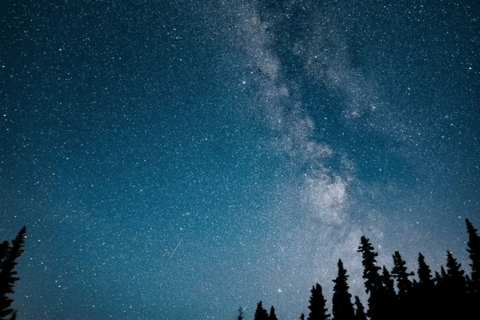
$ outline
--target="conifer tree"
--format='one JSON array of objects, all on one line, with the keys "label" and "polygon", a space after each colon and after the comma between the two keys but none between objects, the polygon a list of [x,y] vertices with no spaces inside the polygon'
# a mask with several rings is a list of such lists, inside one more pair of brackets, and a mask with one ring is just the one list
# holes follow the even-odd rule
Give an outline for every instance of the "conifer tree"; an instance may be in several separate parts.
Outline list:
[{"label": "conifer tree", "polygon": [[480,300],[480,237],[477,232],[477,229],[474,228],[470,221],[467,218],[466,221],[468,236],[467,251],[469,254],[471,270],[472,270],[470,279],[467,279],[467,312],[474,315],[478,318],[480,317],[480,313],[478,310],[478,304]]},{"label": "conifer tree", "polygon": [[466,303],[465,299],[466,293],[466,282],[464,276],[464,271],[460,269],[461,265],[453,256],[451,252],[447,250],[447,269],[446,272],[442,265],[441,270],[442,278],[438,288],[439,294],[439,301],[442,311],[442,315],[446,318],[450,318],[465,319]]},{"label": "conifer tree", "polygon": [[16,311],[10,309],[11,303],[14,301],[7,295],[15,293],[13,290],[15,282],[19,280],[15,267],[17,264],[16,260],[23,252],[23,250],[26,232],[26,228],[24,226],[9,245],[8,241],[3,242],[0,246],[0,319],[6,319],[10,315],[14,320],[16,317]]},{"label": "conifer tree", "polygon": [[393,301],[396,296],[396,293],[394,287],[394,281],[385,266],[383,266],[382,274],[380,277],[382,282],[383,288],[383,292],[386,298],[387,296],[389,300]]},{"label": "conifer tree", "polygon": [[480,290],[480,237],[477,232],[477,228],[476,230],[467,218],[466,220],[468,237],[467,249],[471,263],[470,265],[472,270],[471,275],[471,280],[476,291],[479,292]]},{"label": "conifer tree", "polygon": [[262,305],[262,301],[261,301],[257,304],[257,308],[255,313],[254,320],[267,320],[269,319],[269,315],[267,311],[264,309]]},{"label": "conifer tree", "polygon": [[397,281],[398,295],[400,299],[405,299],[408,291],[412,287],[412,282],[407,278],[415,274],[412,272],[407,272],[407,267],[405,266],[406,262],[402,258],[399,252],[397,250],[393,256],[394,264],[392,271],[393,276]]},{"label": "conifer tree", "polygon": [[382,271],[380,278],[382,285],[380,293],[378,299],[377,314],[379,319],[394,319],[399,318],[399,312],[397,304],[397,296],[394,287],[394,281],[385,266],[383,266]]},{"label": "conifer tree", "polygon": [[326,302],[323,295],[321,286],[317,282],[316,286],[313,286],[311,290],[312,295],[309,301],[310,303],[309,307],[310,311],[309,316],[308,314],[307,320],[325,320],[329,319],[330,314],[327,313]]},{"label": "conifer tree", "polygon": [[419,252],[418,263],[418,275],[419,281],[418,283],[420,287],[432,289],[433,285],[433,281],[431,277],[431,270],[427,264],[425,262],[425,257],[420,253]]},{"label": "conifer tree", "polygon": [[242,320],[244,319],[243,314],[243,310],[241,306],[240,306],[238,310],[239,314],[239,315],[237,319],[238,320]]},{"label": "conifer tree", "polygon": [[[419,252],[418,261],[418,275],[419,281],[413,283],[410,296],[411,308],[413,311],[411,315],[411,319],[418,319],[439,318],[441,314],[437,312],[438,308],[435,308],[436,297],[436,293],[433,280],[431,274],[431,270],[425,261],[425,257]],[[439,278],[438,272],[437,274]]]},{"label": "conifer tree", "polygon": [[353,306],[351,300],[351,295],[348,291],[349,287],[347,281],[348,276],[341,260],[339,260],[338,265],[338,274],[337,278],[333,282],[335,283],[334,287],[334,291],[332,301],[333,305],[332,308],[333,320],[354,320],[355,314]]},{"label": "conifer tree", "polygon": [[302,313],[299,319],[301,320],[305,320],[305,315]]},{"label": "conifer tree", "polygon": [[274,307],[272,305],[271,310],[269,316],[269,320],[278,320],[276,316]]},{"label": "conifer tree", "polygon": [[447,276],[446,281],[449,289],[458,294],[465,292],[466,283],[464,275],[464,271],[460,269],[461,264],[457,262],[457,259],[453,257],[452,253],[449,251],[447,251]]},{"label": "conifer tree", "polygon": [[379,281],[379,275],[378,273],[380,269],[376,264],[376,259],[375,259],[378,255],[369,241],[365,236],[361,236],[361,244],[357,251],[362,253],[362,265],[364,266],[363,277],[365,281],[366,292],[368,293],[372,291],[379,291],[380,284]]},{"label": "conifer tree", "polygon": [[367,320],[363,305],[360,300],[358,296],[355,296],[355,320]]},{"label": "conifer tree", "polygon": [[360,246],[357,251],[362,253],[362,264],[364,268],[363,275],[365,282],[366,293],[370,293],[370,296],[368,300],[368,307],[367,316],[369,316],[371,320],[383,319],[382,309],[383,305],[382,288],[383,290],[381,279],[379,273],[380,268],[376,264],[376,258],[378,255],[369,241],[365,236],[362,236]]}]

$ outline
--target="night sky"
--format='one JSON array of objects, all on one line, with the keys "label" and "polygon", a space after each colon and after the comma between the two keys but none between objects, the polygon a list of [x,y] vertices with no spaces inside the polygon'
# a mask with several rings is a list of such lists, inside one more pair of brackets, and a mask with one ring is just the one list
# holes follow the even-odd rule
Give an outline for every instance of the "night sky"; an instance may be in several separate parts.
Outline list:
[{"label": "night sky", "polygon": [[36,1],[4,0],[0,12],[0,240],[11,240],[25,224],[27,228],[26,247],[17,267],[20,276],[13,298],[21,320],[88,319],[236,319],[240,305],[250,320],[260,299],[267,308],[273,305],[280,320],[296,319],[307,310],[311,286],[319,281],[330,304],[338,258],[343,260],[349,276],[350,292],[365,299],[360,255],[356,251],[364,234],[379,252],[379,264],[392,268],[394,251],[399,250],[409,269],[416,271],[419,251],[433,270],[439,270],[449,249],[469,274],[465,217],[480,229],[480,6],[477,1],[327,1],[178,0]]}]

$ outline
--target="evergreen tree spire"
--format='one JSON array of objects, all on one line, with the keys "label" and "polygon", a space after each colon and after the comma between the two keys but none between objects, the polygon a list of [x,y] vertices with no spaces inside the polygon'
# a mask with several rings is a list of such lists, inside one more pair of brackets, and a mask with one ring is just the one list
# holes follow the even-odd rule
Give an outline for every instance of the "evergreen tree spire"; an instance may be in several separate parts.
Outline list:
[{"label": "evergreen tree spire", "polygon": [[269,320],[278,320],[276,316],[274,307],[272,305],[271,310],[269,316]]},{"label": "evergreen tree spire", "polygon": [[261,301],[257,304],[257,308],[254,316],[254,320],[268,320],[269,318],[268,312],[264,309],[262,305],[262,301]]},{"label": "evergreen tree spire", "polygon": [[425,262],[425,257],[420,253],[419,252],[418,263],[418,269],[419,285],[423,287],[430,288],[433,286],[433,282],[431,276],[431,271],[429,267]]},{"label": "evergreen tree spire", "polygon": [[368,307],[367,316],[369,316],[371,320],[383,319],[383,314],[382,310],[384,309],[383,290],[381,279],[379,273],[380,268],[376,264],[376,258],[378,255],[369,241],[365,236],[362,236],[360,246],[357,251],[362,253],[363,258],[362,263],[364,267],[363,276],[365,283],[366,293],[370,293],[370,296],[368,300]]},{"label": "evergreen tree spire", "polygon": [[471,263],[470,265],[472,270],[471,277],[472,282],[477,284],[477,290],[480,290],[479,285],[480,287],[480,237],[477,232],[477,228],[476,230],[467,218],[466,220],[468,237],[467,249]]},{"label": "evergreen tree spire", "polygon": [[243,310],[241,306],[240,306],[238,310],[239,314],[239,315],[237,319],[238,320],[242,320],[244,319],[243,314]]},{"label": "evergreen tree spire", "polygon": [[332,309],[333,319],[336,320],[354,320],[355,314],[353,306],[351,300],[351,295],[348,291],[349,287],[347,281],[348,276],[341,260],[339,260],[338,265],[338,274],[337,278],[333,282],[335,283],[334,287],[334,291],[332,301],[333,305]]},{"label": "evergreen tree spire", "polygon": [[453,257],[452,253],[449,251],[447,251],[447,265],[446,263],[447,269],[447,282],[452,285],[451,289],[462,291],[463,287],[465,287],[465,284],[464,271],[460,269],[461,265],[461,264],[457,262],[457,259]]},{"label": "evergreen tree spire", "polygon": [[23,248],[26,235],[26,227],[23,227],[17,235],[11,242],[10,245],[7,240],[0,245],[0,319],[6,319],[10,314],[12,318],[16,318],[16,311],[10,309],[11,303],[14,301],[7,295],[15,293],[13,290],[15,282],[19,280],[15,267],[17,264],[16,259],[24,252]]},{"label": "evergreen tree spire", "polygon": [[323,295],[321,286],[317,282],[316,286],[312,287],[311,291],[312,295],[309,301],[310,303],[309,307],[310,311],[307,320],[325,320],[329,319],[330,314],[327,313],[328,309],[326,307],[326,301]]},{"label": "evergreen tree spire", "polygon": [[401,300],[406,297],[407,291],[412,287],[412,282],[407,278],[414,275],[414,272],[407,273],[407,267],[405,266],[406,262],[402,258],[399,252],[397,250],[393,256],[394,264],[394,268],[392,269],[392,273],[393,277],[397,279],[398,295]]},{"label": "evergreen tree spire", "polygon": [[379,283],[378,279],[379,277],[378,272],[380,269],[380,267],[376,266],[376,259],[375,259],[378,255],[369,241],[365,236],[361,236],[361,244],[357,251],[362,253],[363,260],[362,261],[363,267],[364,265],[363,277],[365,281],[366,292],[368,293],[372,291],[378,291],[379,287]]}]

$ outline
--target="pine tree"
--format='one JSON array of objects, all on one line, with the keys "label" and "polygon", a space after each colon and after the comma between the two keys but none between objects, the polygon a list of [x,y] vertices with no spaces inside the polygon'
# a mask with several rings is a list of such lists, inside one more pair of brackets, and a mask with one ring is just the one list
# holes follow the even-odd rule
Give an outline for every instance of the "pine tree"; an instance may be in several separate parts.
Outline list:
[{"label": "pine tree", "polygon": [[240,306],[238,310],[239,314],[239,315],[237,319],[238,320],[242,320],[244,319],[243,314],[243,310],[241,306]]},{"label": "pine tree", "polygon": [[388,297],[388,301],[389,300],[393,301],[396,296],[396,293],[394,287],[394,281],[385,266],[383,266],[382,275],[380,276],[383,287],[383,292],[385,297]]},{"label": "pine tree", "polygon": [[339,260],[338,265],[338,274],[337,278],[333,282],[335,283],[334,287],[334,291],[332,301],[333,305],[332,309],[333,319],[336,320],[354,320],[355,314],[353,306],[351,300],[351,295],[348,291],[349,287],[347,281],[348,276],[341,260]]},{"label": "pine tree", "polygon": [[471,261],[470,265],[472,270],[471,275],[471,279],[467,283],[467,309],[469,313],[479,318],[480,316],[477,305],[480,300],[480,237],[477,232],[477,228],[476,230],[467,218],[466,221],[468,235],[467,252],[469,253],[469,257]]},{"label": "pine tree", "polygon": [[471,275],[471,280],[477,293],[480,292],[480,237],[477,232],[477,228],[476,230],[467,218],[466,220],[468,237],[467,249],[471,263],[470,265],[472,270]]},{"label": "pine tree", "polygon": [[393,276],[397,281],[398,295],[400,299],[405,299],[408,291],[412,287],[412,282],[407,278],[415,274],[412,272],[408,273],[405,265],[406,263],[402,258],[399,252],[397,250],[393,256],[394,264],[392,271]]},{"label": "pine tree", "polygon": [[399,314],[397,296],[394,287],[394,281],[385,266],[383,266],[382,271],[380,278],[382,286],[377,300],[377,307],[376,312],[379,319],[395,319],[399,318]]},{"label": "pine tree", "polygon": [[466,283],[464,275],[464,271],[460,269],[461,265],[453,256],[451,252],[447,250],[447,271],[442,267],[443,288],[440,292],[440,301],[443,307],[443,315],[447,318],[452,318],[465,319],[466,303],[465,304],[466,292]]},{"label": "pine tree", "polygon": [[312,293],[311,297],[309,301],[310,303],[309,307],[310,311],[307,320],[324,320],[329,319],[330,314],[327,314],[326,301],[323,295],[321,286],[317,282],[316,286],[312,287],[311,293]]},{"label": "pine tree", "polygon": [[267,319],[272,320],[278,320],[276,316],[274,307],[272,305],[271,310],[269,316],[269,318]]},{"label": "pine tree", "polygon": [[425,257],[420,253],[419,252],[418,263],[418,268],[419,286],[430,289],[433,287],[433,281],[431,277],[431,271],[429,267],[425,262]]},{"label": "pine tree", "polygon": [[[433,280],[431,276],[431,270],[426,263],[423,255],[419,252],[418,261],[418,271],[417,271],[419,280],[418,282],[414,281],[411,291],[411,308],[413,311],[411,315],[411,320],[418,319],[439,318],[441,314],[436,314],[436,310],[439,310],[435,306],[436,293]],[[438,272],[437,274],[439,278]]]},{"label": "pine tree", "polygon": [[375,252],[373,247],[365,236],[361,236],[361,244],[357,251],[362,253],[363,260],[362,261],[362,265],[364,266],[363,277],[365,281],[366,292],[379,291],[379,273],[380,267],[376,266],[376,258],[379,254]]},{"label": "pine tree", "polygon": [[11,319],[16,319],[16,311],[10,309],[11,303],[14,301],[7,295],[15,293],[13,290],[15,282],[19,280],[15,267],[17,264],[16,259],[25,251],[23,250],[26,232],[26,227],[23,227],[14,239],[13,239],[9,245],[8,241],[3,242],[0,246],[0,319],[7,319],[7,316],[11,315]]},{"label": "pine tree", "polygon": [[457,262],[457,259],[453,257],[452,253],[449,251],[447,251],[447,276],[446,281],[449,288],[451,290],[457,294],[461,294],[461,293],[466,291],[466,283],[464,275],[464,271],[460,269],[461,264]]},{"label": "pine tree", "polygon": [[305,320],[305,315],[302,313],[299,319],[301,320]]},{"label": "pine tree", "polygon": [[355,296],[355,320],[367,320],[363,305],[360,300],[358,296]]},{"label": "pine tree", "polygon": [[254,320],[268,320],[269,318],[268,312],[264,309],[262,305],[262,301],[261,301],[257,304],[257,308],[255,313]]},{"label": "pine tree", "polygon": [[357,251],[362,253],[362,263],[364,268],[363,275],[365,282],[366,293],[370,293],[370,296],[368,300],[368,307],[367,316],[369,316],[371,320],[383,319],[382,308],[383,308],[382,283],[379,274],[380,267],[376,265],[376,258],[378,255],[369,241],[365,236],[361,236],[361,244]]},{"label": "pine tree", "polygon": [[396,318],[399,319],[411,318],[411,312],[412,314],[411,305],[412,301],[409,295],[412,287],[412,283],[409,278],[415,274],[412,272],[407,272],[406,262],[402,258],[399,252],[397,251],[393,254],[394,266],[391,273],[396,280],[397,282],[398,293],[397,298],[395,302],[397,311],[395,314]]}]

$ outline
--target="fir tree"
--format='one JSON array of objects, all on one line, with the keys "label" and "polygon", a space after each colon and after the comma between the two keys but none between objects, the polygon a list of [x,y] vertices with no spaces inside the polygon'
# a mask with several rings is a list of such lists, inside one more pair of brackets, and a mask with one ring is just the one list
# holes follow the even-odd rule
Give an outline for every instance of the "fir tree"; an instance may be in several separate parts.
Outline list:
[{"label": "fir tree", "polygon": [[390,299],[388,300],[392,300],[396,297],[396,293],[394,287],[394,281],[385,266],[383,266],[382,274],[380,277],[382,282],[384,295]]},{"label": "fir tree", "polygon": [[476,230],[467,218],[466,221],[468,235],[467,252],[469,253],[469,257],[471,261],[470,265],[472,270],[470,279],[467,279],[467,312],[479,318],[480,316],[478,309],[478,301],[480,301],[480,238]]},{"label": "fir tree", "polygon": [[302,313],[299,319],[301,320],[305,320],[305,317],[303,313]]},{"label": "fir tree", "polygon": [[466,291],[466,284],[464,275],[464,271],[460,269],[461,264],[457,262],[457,259],[453,257],[452,253],[449,251],[447,251],[447,274],[446,281],[449,288],[453,292],[457,294],[461,294],[461,293]]},{"label": "fir tree", "polygon": [[424,256],[420,253],[419,252],[418,263],[418,276],[419,280],[418,285],[424,288],[432,289],[433,285],[433,281],[431,277],[431,271],[429,267],[425,262],[425,260]]},{"label": "fir tree", "polygon": [[272,305],[271,310],[269,316],[269,318],[267,319],[272,320],[278,320],[276,316],[274,307]]},{"label": "fir tree", "polygon": [[351,295],[348,291],[349,287],[347,281],[348,276],[341,260],[339,260],[338,265],[338,274],[337,278],[333,282],[335,283],[334,287],[334,291],[332,301],[333,305],[332,309],[333,319],[336,320],[354,320],[355,314],[353,306],[351,300]]},{"label": "fir tree", "polygon": [[394,281],[385,266],[383,266],[382,271],[380,278],[382,285],[379,296],[377,299],[378,302],[376,312],[379,319],[394,319],[399,318],[399,312],[397,304],[397,296],[394,287]]},{"label": "fir tree", "polygon": [[379,291],[379,277],[378,273],[381,267],[376,266],[376,258],[379,254],[375,252],[373,247],[365,236],[361,236],[361,244],[357,251],[362,253],[363,260],[362,261],[362,265],[364,266],[363,277],[365,281],[366,292],[368,293],[372,291]]},{"label": "fir tree", "polygon": [[392,271],[393,276],[397,281],[398,295],[400,299],[404,299],[406,297],[408,290],[412,287],[412,282],[407,278],[415,274],[412,272],[407,272],[406,263],[402,258],[399,252],[397,250],[393,256],[394,264]]},{"label": "fir tree", "polygon": [[369,316],[371,320],[383,319],[382,310],[383,306],[382,287],[382,283],[379,274],[380,267],[376,265],[376,258],[378,255],[369,241],[365,236],[361,236],[361,244],[357,251],[362,253],[362,263],[364,268],[363,275],[365,282],[366,293],[370,293],[370,296],[368,300],[368,307],[367,316]]},{"label": "fir tree", "polygon": [[262,305],[262,301],[261,301],[257,304],[257,308],[255,313],[254,320],[268,320],[269,318],[268,312],[264,309]]},{"label": "fir tree", "polygon": [[367,320],[363,305],[360,300],[358,296],[355,296],[355,320]]},{"label": "fir tree", "polygon": [[309,301],[310,303],[309,307],[310,311],[307,320],[324,320],[329,319],[330,314],[327,314],[326,302],[323,295],[321,286],[317,282],[316,286],[312,287],[311,293],[312,293],[311,297]]},{"label": "fir tree", "polygon": [[239,315],[237,319],[238,320],[242,320],[244,319],[243,314],[243,310],[241,306],[240,306],[238,310],[239,314]]},{"label": "fir tree", "polygon": [[472,270],[471,275],[471,280],[477,292],[480,292],[480,237],[477,232],[477,228],[476,230],[467,218],[466,220],[468,237],[467,249],[471,263],[470,265]]},{"label": "fir tree", "polygon": [[446,318],[450,318],[465,319],[466,303],[465,299],[466,297],[466,283],[464,275],[464,271],[460,269],[461,265],[453,256],[451,252],[447,250],[447,271],[442,266],[441,270],[443,283],[441,288],[439,286],[439,302],[441,303],[443,315]]},{"label": "fir tree", "polygon": [[[418,275],[419,281],[413,283],[410,296],[411,308],[413,311],[411,315],[411,319],[418,319],[439,318],[440,314],[437,312],[438,308],[435,308],[435,304],[436,294],[433,280],[431,276],[431,270],[426,263],[423,255],[419,252],[418,261]],[[437,272],[438,278],[439,276]]]},{"label": "fir tree", "polygon": [[15,293],[13,290],[15,282],[19,280],[15,267],[17,264],[16,260],[23,253],[23,249],[26,232],[26,228],[24,227],[11,242],[10,244],[6,241],[0,245],[0,319],[7,319],[7,316],[11,315],[11,319],[16,319],[16,311],[10,309],[11,303],[14,301],[7,295]]}]

